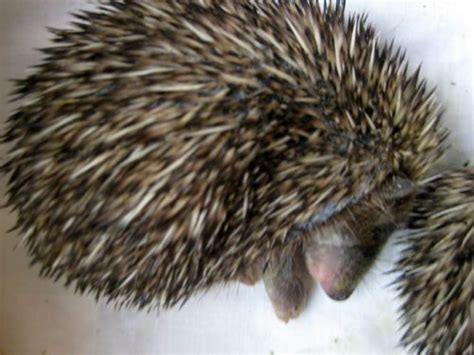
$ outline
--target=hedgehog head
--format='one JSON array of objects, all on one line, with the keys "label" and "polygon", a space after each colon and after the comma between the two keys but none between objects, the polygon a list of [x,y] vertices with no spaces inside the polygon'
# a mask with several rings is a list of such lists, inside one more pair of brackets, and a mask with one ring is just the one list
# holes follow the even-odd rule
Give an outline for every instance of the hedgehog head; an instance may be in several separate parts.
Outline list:
[{"label": "hedgehog head", "polygon": [[321,226],[314,227],[309,229],[306,243],[306,261],[309,272],[331,298],[338,300],[345,300],[351,295],[360,280],[375,260],[391,233],[396,230],[405,219],[410,208],[413,197],[414,185],[410,180],[402,177],[396,177],[361,201],[347,208],[329,221]]}]

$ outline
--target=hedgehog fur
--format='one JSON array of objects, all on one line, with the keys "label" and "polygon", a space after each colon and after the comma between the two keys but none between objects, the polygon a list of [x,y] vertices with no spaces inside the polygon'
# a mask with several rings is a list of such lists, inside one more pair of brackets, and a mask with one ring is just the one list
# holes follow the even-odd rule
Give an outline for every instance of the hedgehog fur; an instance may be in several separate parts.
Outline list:
[{"label": "hedgehog fur", "polygon": [[473,267],[474,245],[474,167],[442,173],[423,182],[417,195],[414,209],[409,220],[409,233],[401,238],[404,248],[395,269],[401,272],[395,283],[403,303],[400,310],[405,330],[401,343],[417,353],[430,354],[472,354],[473,338],[473,294],[474,276]]},{"label": "hedgehog fur", "polygon": [[120,304],[142,307],[171,306],[217,282],[231,280],[253,262],[291,243],[293,226],[330,218],[347,206],[354,205],[391,177],[399,174],[418,182],[442,154],[446,132],[440,125],[441,111],[433,90],[428,90],[418,71],[410,74],[404,53],[390,44],[381,43],[364,15],[345,15],[344,2],[323,4],[313,1],[149,0],[141,1],[124,0],[107,3],[95,11],[77,13],[74,29],[54,30],[56,46],[42,50],[47,56],[35,72],[19,82],[14,96],[20,107],[10,116],[4,140],[11,147],[2,171],[9,175],[8,204],[19,214],[16,228],[45,277],[61,278],[81,292],[89,291]]}]

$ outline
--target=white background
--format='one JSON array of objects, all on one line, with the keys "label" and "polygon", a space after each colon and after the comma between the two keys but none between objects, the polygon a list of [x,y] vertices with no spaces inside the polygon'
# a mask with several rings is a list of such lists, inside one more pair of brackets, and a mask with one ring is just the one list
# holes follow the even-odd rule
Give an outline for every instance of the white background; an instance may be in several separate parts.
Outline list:
[{"label": "white background", "polygon": [[[29,268],[24,249],[14,249],[17,238],[5,231],[14,224],[14,216],[1,209],[0,214],[0,355],[21,354],[190,353],[251,353],[276,354],[282,352],[301,353],[404,353],[396,347],[397,335],[396,308],[393,291],[384,287],[391,279],[381,273],[389,269],[395,256],[394,248],[389,247],[349,301],[338,303],[330,300],[317,288],[308,308],[299,319],[286,325],[277,321],[261,284],[253,288],[236,285],[217,287],[206,294],[192,299],[183,309],[163,312],[159,315],[138,313],[133,310],[116,310],[111,306],[95,302],[91,297],[78,295],[49,280],[39,280],[37,268]],[[408,56],[414,66],[423,61],[423,74],[432,85],[437,85],[440,99],[446,106],[445,122],[454,131],[450,139],[453,146],[444,165],[459,166],[467,160],[474,161],[473,78],[473,44],[472,6],[469,1],[378,1],[348,0],[348,10],[368,11],[370,21],[376,25],[382,39],[396,38],[397,43],[406,48]],[[65,25],[72,10],[89,6],[94,1],[74,0],[0,0],[0,113],[2,122],[8,113],[7,95],[11,87],[6,79],[23,77],[27,67],[38,62],[41,55],[31,49],[47,45],[48,34],[44,26]],[[2,179],[0,186],[0,200],[4,200],[5,183]]]}]

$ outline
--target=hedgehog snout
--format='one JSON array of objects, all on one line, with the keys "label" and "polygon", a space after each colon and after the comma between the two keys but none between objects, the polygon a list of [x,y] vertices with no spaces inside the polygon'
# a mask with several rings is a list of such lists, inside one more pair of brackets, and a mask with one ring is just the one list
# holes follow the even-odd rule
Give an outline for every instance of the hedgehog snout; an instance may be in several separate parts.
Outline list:
[{"label": "hedgehog snout", "polygon": [[357,286],[360,279],[364,275],[370,264],[370,260],[365,260],[362,252],[356,247],[349,247],[345,248],[337,247],[319,246],[318,251],[310,250],[306,253],[306,263],[308,271],[315,281],[317,281],[326,294],[332,299],[338,301],[346,300],[350,297]]}]

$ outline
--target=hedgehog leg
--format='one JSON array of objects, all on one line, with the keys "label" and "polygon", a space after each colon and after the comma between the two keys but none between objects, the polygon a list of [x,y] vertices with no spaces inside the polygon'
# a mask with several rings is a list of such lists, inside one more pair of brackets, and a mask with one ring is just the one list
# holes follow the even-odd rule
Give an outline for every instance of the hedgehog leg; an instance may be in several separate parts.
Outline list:
[{"label": "hedgehog leg", "polygon": [[251,264],[246,267],[238,274],[237,279],[240,282],[246,285],[250,286],[254,286],[262,277],[264,267],[264,263],[262,259],[258,259]]},{"label": "hedgehog leg", "polygon": [[267,293],[272,303],[276,316],[281,320],[286,323],[290,320],[298,317],[306,305],[313,287],[314,282],[306,269],[304,255],[299,247],[294,253],[283,253],[269,264],[263,275],[263,279]]}]

